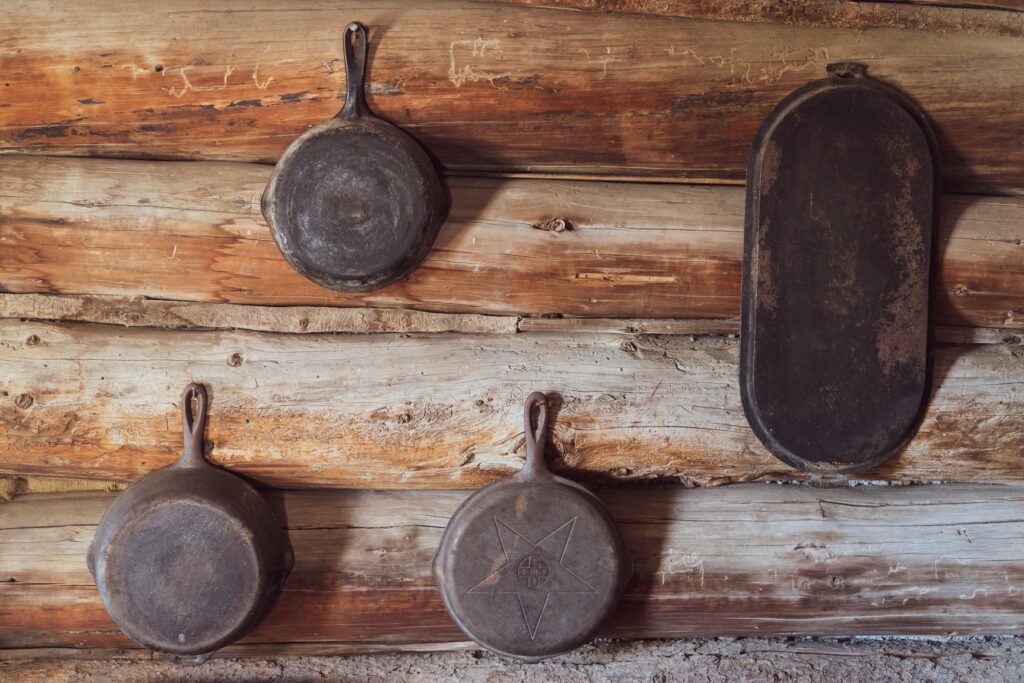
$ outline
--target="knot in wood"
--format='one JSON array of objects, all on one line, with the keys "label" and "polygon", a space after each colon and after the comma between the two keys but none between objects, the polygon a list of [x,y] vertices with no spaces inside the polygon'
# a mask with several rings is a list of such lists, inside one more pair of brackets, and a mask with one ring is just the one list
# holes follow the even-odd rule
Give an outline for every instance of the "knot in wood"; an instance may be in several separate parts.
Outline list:
[{"label": "knot in wood", "polygon": [[548,220],[534,224],[535,229],[557,233],[573,230],[573,225],[566,217],[555,217]]}]

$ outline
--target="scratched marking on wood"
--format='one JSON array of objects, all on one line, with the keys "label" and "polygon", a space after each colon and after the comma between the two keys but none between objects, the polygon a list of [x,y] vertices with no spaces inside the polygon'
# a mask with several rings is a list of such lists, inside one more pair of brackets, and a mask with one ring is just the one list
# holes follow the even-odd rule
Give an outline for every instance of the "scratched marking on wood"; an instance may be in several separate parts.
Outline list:
[{"label": "scratched marking on wood", "polygon": [[[660,0],[656,3],[637,0],[503,0],[508,3],[568,9],[645,14],[735,21],[792,24],[804,26],[863,29],[872,28],[896,28],[932,31],[940,33],[966,33],[996,36],[1024,36],[1024,17],[1019,0],[885,0],[874,2],[838,0],[775,3],[736,2],[732,0]],[[1014,11],[997,11],[993,8],[1001,8]],[[927,3],[938,7],[921,7]]]},{"label": "scratched marking on wood", "polygon": [[[102,156],[275,160],[296,134],[336,113],[343,77],[338,49],[345,24],[356,19],[373,28],[369,95],[372,109],[417,137],[448,169],[583,172],[742,180],[747,150],[761,120],[787,92],[821,75],[827,61],[869,61],[875,75],[907,91],[933,119],[939,133],[945,179],[950,187],[973,191],[1018,191],[1024,188],[1024,145],[1006,144],[1024,135],[1024,110],[1013,105],[1024,83],[1024,51],[1019,38],[878,28],[870,31],[760,23],[718,22],[672,17],[588,13],[476,3],[414,3],[392,0],[373,4],[312,0],[295,9],[264,0],[212,8],[200,1],[121,3],[105,0],[98,3],[10,3],[0,15],[4,103],[0,145],[4,150]],[[964,27],[973,24],[961,9],[928,10]]]}]

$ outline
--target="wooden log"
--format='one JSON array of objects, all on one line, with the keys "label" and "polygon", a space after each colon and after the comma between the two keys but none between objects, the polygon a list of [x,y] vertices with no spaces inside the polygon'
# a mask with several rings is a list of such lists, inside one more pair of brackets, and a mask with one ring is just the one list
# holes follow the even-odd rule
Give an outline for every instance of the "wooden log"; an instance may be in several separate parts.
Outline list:
[{"label": "wooden log", "polygon": [[[237,329],[302,334],[345,333],[419,333],[457,332],[475,334],[518,332],[519,317],[436,313],[402,309],[341,308],[314,306],[263,306],[147,299],[143,297],[119,297],[84,295],[8,294],[0,293],[0,317],[39,320],[92,322],[102,324],[171,329]],[[678,327],[685,333],[699,333],[722,322],[696,321],[679,321]],[[952,328],[972,332],[985,328]],[[988,330],[997,333],[1006,336],[1006,330]]]},{"label": "wooden log", "polygon": [[1024,11],[1024,2],[1020,0],[878,0],[888,4],[913,4],[952,8],[977,8],[990,11],[999,9],[1011,11],[1017,13]]},{"label": "wooden log", "polygon": [[[739,335],[739,321],[735,319],[631,319],[495,316],[432,313],[403,309],[377,309],[304,306],[264,306],[154,300],[138,297],[117,297],[84,295],[10,294],[0,293],[0,317],[39,321],[88,322],[129,327],[169,329],[231,329],[298,334],[348,333],[370,334],[383,333],[429,333],[456,332],[472,334],[506,334],[518,332],[560,332],[640,335]],[[939,326],[934,329],[934,340],[953,344],[1024,344],[1022,336],[1006,329],[950,326]]]},{"label": "wooden log", "polygon": [[33,493],[63,493],[85,491],[121,491],[128,485],[123,482],[105,482],[101,480],[89,479],[77,479],[46,477],[32,477],[28,478],[8,477],[0,477],[0,503],[6,503],[18,496]]},{"label": "wooden log", "polygon": [[[607,637],[637,638],[756,635],[951,635],[1024,633],[1019,606],[1024,577],[1024,490],[1019,487],[952,485],[820,489],[804,486],[743,485],[716,489],[628,488],[600,491],[620,525],[636,569],[622,605],[600,634]],[[463,646],[466,639],[447,616],[428,568],[448,518],[467,494],[452,492],[304,492],[270,493],[271,501],[286,519],[297,562],[278,606],[254,633],[222,654],[273,654],[287,648],[307,647],[321,654],[430,644]],[[0,598],[5,618],[0,621],[0,648],[137,648],[116,630],[104,612],[82,558],[111,494],[26,495],[0,507]]]},{"label": "wooden log", "polygon": [[[720,187],[516,179],[450,178],[454,208],[431,253],[407,280],[368,294],[338,294],[303,279],[285,263],[260,213],[259,199],[271,171],[263,165],[210,162],[151,162],[0,157],[0,289],[8,292],[80,294],[282,306],[295,305],[406,307],[435,311],[501,315],[561,315],[594,317],[737,318],[742,264],[743,189]],[[1024,317],[1024,198],[945,196],[941,207],[935,301],[937,323],[1022,329]]]},{"label": "wooden log", "polygon": [[723,0],[663,0],[653,3],[642,0],[502,0],[509,3],[553,8],[752,22],[777,23],[791,25],[864,29],[883,27],[932,31],[940,33],[969,33],[979,35],[1024,36],[1024,17],[1020,0],[880,0],[876,2],[841,0],[822,0],[794,3]]},{"label": "wooden log", "polygon": [[[547,332],[587,334],[657,335],[723,335],[738,336],[740,325],[737,319],[685,319],[559,318],[520,318],[517,325],[517,332]],[[935,341],[950,344],[1005,344],[1024,345],[1024,337],[1007,329],[947,326],[938,326],[933,331]],[[38,295],[0,295],[0,317],[3,317],[5,300]],[[11,309],[28,309],[32,304],[22,305],[16,302],[7,306]],[[43,320],[74,319],[42,316],[33,316]],[[62,300],[70,298],[62,296],[50,298]],[[40,306],[41,313],[47,311],[48,307]]]},{"label": "wooden log", "polygon": [[[481,335],[279,335],[249,332],[152,330],[81,324],[0,321],[0,474],[129,480],[172,462],[181,451],[177,400],[183,385],[198,380],[211,386],[210,455],[215,462],[265,482],[280,486],[417,487],[472,488],[517,470],[523,461],[521,403],[532,390],[561,392],[551,449],[555,468],[592,481],[670,478],[701,484],[749,480],[787,480],[803,476],[769,455],[749,430],[739,403],[737,339],[717,337],[547,334]],[[1020,448],[1024,436],[1024,353],[1018,344],[938,347],[930,408],[916,438],[891,462],[862,477],[888,480],[1021,481]]]},{"label": "wooden log", "polygon": [[312,1],[288,8],[267,0],[232,0],[213,7],[198,0],[82,3],[38,1],[6,4],[0,11],[4,105],[0,149],[78,155],[273,161],[306,128],[335,114],[343,84],[340,41],[345,24],[358,19],[371,27],[370,101],[375,110],[419,138],[450,171],[535,171],[666,176],[691,179],[742,180],[750,141],[769,110],[793,89],[824,75],[825,63],[850,60],[870,64],[870,73],[905,90],[930,116],[938,133],[947,185],[961,191],[999,193],[1024,190],[1024,110],[1014,105],[1024,83],[1024,55],[1019,38],[878,28],[869,31],[618,14],[586,13],[479,3],[379,0],[369,3]]}]

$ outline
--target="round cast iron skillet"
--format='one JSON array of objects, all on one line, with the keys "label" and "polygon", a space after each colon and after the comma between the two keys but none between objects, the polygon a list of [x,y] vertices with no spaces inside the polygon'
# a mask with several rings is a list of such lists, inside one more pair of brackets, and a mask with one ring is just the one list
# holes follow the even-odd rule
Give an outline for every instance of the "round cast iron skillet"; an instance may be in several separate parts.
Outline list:
[{"label": "round cast iron skillet", "polygon": [[[530,394],[525,405],[526,464],[518,474],[485,487],[467,499],[450,520],[434,560],[433,571],[449,612],[464,632],[481,645],[497,653],[533,662],[570,651],[588,641],[617,604],[633,569],[618,529],[603,503],[584,487],[549,472],[544,461],[544,445],[549,406],[543,393]],[[537,423],[533,422],[533,411],[538,410]]]},{"label": "round cast iron skillet", "polygon": [[347,77],[347,95],[344,107],[335,117],[310,129],[291,144],[278,163],[262,198],[262,210],[281,252],[295,270],[321,286],[342,291],[357,292],[377,290],[405,276],[420,263],[432,245],[448,211],[448,198],[430,158],[408,134],[371,114],[364,96],[364,72],[368,47],[364,26],[353,22],[345,31],[344,49]]},{"label": "round cast iron skillet", "polygon": [[[152,649],[196,662],[204,661],[209,654],[247,634],[272,609],[293,563],[292,552],[278,520],[262,497],[241,478],[208,463],[203,456],[203,435],[206,421],[207,393],[203,385],[191,384],[181,398],[185,438],[184,451],[177,463],[145,476],[118,496],[103,516],[86,558],[106,610],[119,628],[131,638]],[[192,399],[197,399],[197,417],[193,416]]]}]

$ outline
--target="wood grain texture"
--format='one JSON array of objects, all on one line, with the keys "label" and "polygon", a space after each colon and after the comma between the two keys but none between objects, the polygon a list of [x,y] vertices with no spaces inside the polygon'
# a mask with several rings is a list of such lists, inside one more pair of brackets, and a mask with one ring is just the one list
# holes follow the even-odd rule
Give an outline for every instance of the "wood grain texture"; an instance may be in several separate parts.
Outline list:
[{"label": "wood grain texture", "polygon": [[[636,569],[621,606],[601,635],[616,638],[685,637],[718,635],[1017,634],[1024,632],[1019,599],[1024,580],[1024,493],[1020,487],[978,486],[865,487],[824,489],[801,486],[743,485],[719,489],[625,488],[600,492],[620,525]],[[347,492],[272,492],[271,501],[286,519],[297,562],[278,607],[253,634],[221,654],[267,654],[302,645],[320,654],[394,645],[453,644],[461,648],[466,640],[447,615],[428,569],[447,519],[467,494],[454,492]],[[26,495],[0,507],[0,541],[16,551],[0,554],[0,595],[7,619],[0,620],[0,648],[136,648],[108,621],[82,558],[101,515],[112,498],[109,494]]]},{"label": "wood grain texture", "polygon": [[[214,162],[158,162],[0,157],[0,290],[8,292],[78,294],[280,306],[307,305],[403,307],[449,313],[666,318],[735,318],[739,316],[744,192],[741,188],[492,178],[450,178],[454,208],[427,259],[408,279],[372,293],[346,294],[324,289],[302,278],[283,260],[259,211],[259,199],[271,171],[263,165]],[[1024,318],[1024,198],[947,195],[941,204],[934,303],[938,324],[1022,329]],[[340,324],[336,318],[323,331]]]},{"label": "wood grain texture", "polygon": [[[0,320],[0,473],[128,480],[174,461],[182,448],[176,397],[189,381],[203,381],[211,387],[210,458],[234,470],[273,485],[379,488],[472,488],[517,470],[522,465],[522,402],[532,390],[558,392],[561,398],[552,438],[555,469],[589,480],[674,478],[697,485],[749,480],[785,480],[803,477],[769,455],[751,433],[742,413],[738,389],[738,341],[732,338],[551,334],[479,335],[281,335],[247,332],[150,330],[82,324],[32,323]],[[917,437],[891,463],[861,476],[868,479],[1020,482],[1020,449],[1024,434],[1024,353],[1019,345],[940,346],[935,357],[935,386],[929,410]]]},{"label": "wood grain texture", "polygon": [[[517,332],[520,318],[513,316],[434,313],[404,309],[344,308],[317,306],[263,306],[200,302],[156,300],[143,297],[121,297],[82,295],[12,294],[0,293],[0,318],[90,322],[121,326],[173,329],[237,329],[298,334],[347,333],[367,334],[419,332],[423,333],[456,332],[477,334]],[[679,333],[702,333],[722,324],[715,321],[678,321]],[[984,328],[952,328],[973,333]],[[1004,336],[1006,330],[987,330]]]},{"label": "wood grain texture", "polygon": [[[264,306],[158,300],[136,297],[81,295],[16,294],[0,293],[0,318],[41,321],[86,322],[132,327],[199,330],[242,330],[299,334],[348,333],[367,334],[392,333],[428,333],[507,334],[521,332],[546,332],[588,334],[655,335],[739,335],[739,321],[735,319],[667,319],[534,317],[431,313],[404,309],[339,308],[319,306]],[[935,341],[953,344],[1024,344],[1024,338],[1014,330],[963,326],[938,326],[933,330]]]},{"label": "wood grain texture", "polygon": [[1024,55],[1020,38],[879,28],[869,31],[622,14],[582,13],[498,4],[384,0],[339,3],[315,0],[286,8],[270,1],[232,0],[213,7],[198,0],[82,3],[37,1],[5,5],[0,15],[4,103],[0,147],[8,151],[103,156],[195,158],[273,161],[300,132],[336,113],[343,84],[340,43],[345,24],[357,19],[370,26],[369,100],[374,109],[415,136],[451,171],[541,171],[669,176],[695,179],[742,180],[750,141],[769,110],[793,89],[822,76],[827,62],[858,61],[870,65],[870,73],[905,90],[929,114],[938,134],[948,188],[1000,194],[1024,189],[1024,111],[1013,103],[1024,85]]},{"label": "wood grain texture", "polygon": [[1024,36],[1024,18],[1020,12],[1024,5],[1018,0],[882,0],[875,2],[836,0],[802,0],[783,2],[771,0],[660,0],[656,3],[645,0],[502,0],[509,3],[553,8],[750,22],[761,22],[803,26],[862,29],[895,28],[931,31],[941,33],[969,33],[979,35]]},{"label": "wood grain texture", "polygon": [[952,8],[961,9],[976,8],[988,11],[997,10],[1006,10],[1018,13],[1024,12],[1024,2],[1020,0],[878,0],[888,4],[902,4],[931,6],[943,8]]},{"label": "wood grain texture", "polygon": [[[518,319],[517,332],[546,332],[588,334],[655,335],[722,335],[739,336],[740,321],[733,319],[636,319],[614,318],[559,318],[532,317]],[[1024,345],[1024,337],[1008,329],[953,326],[936,326],[933,331],[934,341],[950,344],[1003,344]],[[0,317],[16,317],[3,315],[5,302],[20,297],[34,297],[46,295],[0,295]],[[9,309],[31,309],[33,304],[7,304]],[[41,315],[36,317],[43,320],[74,320],[70,317],[64,318]],[[48,311],[50,306],[39,306],[41,312]],[[52,297],[52,299],[65,300],[68,296]]]}]

